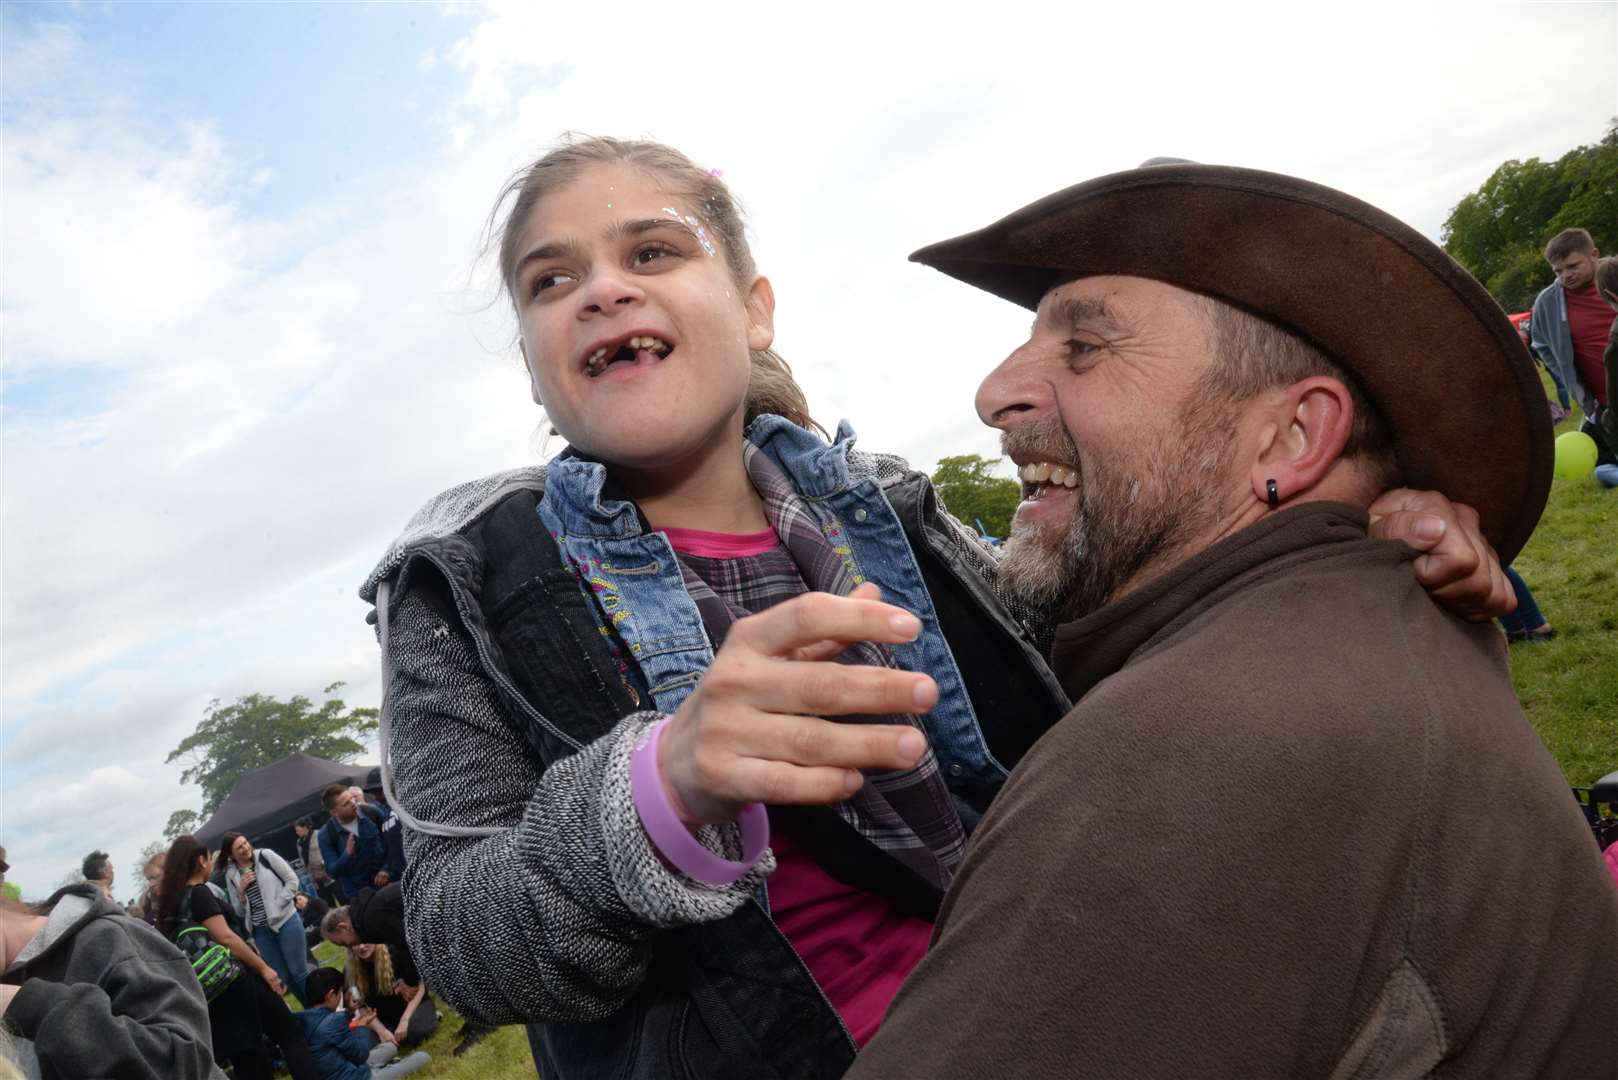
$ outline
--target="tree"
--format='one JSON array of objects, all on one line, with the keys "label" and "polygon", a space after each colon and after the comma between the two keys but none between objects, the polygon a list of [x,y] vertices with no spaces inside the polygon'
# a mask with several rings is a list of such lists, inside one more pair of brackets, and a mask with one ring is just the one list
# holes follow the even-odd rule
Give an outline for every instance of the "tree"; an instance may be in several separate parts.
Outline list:
[{"label": "tree", "polygon": [[1464,196],[1453,208],[1441,231],[1445,250],[1481,282],[1507,311],[1524,311],[1553,277],[1541,253],[1549,238],[1567,227],[1583,227],[1590,231],[1598,248],[1613,254],[1618,246],[1618,122],[1615,118],[1599,142],[1570,150],[1555,162],[1509,160],[1498,167],[1477,191]]},{"label": "tree", "polygon": [[[344,684],[333,683],[322,692],[329,698],[316,710],[309,698],[299,695],[285,702],[263,694],[247,694],[229,705],[212,700],[199,727],[168,755],[166,763],[180,759],[188,764],[181,781],[201,785],[204,798],[200,818],[209,817],[239,779],[247,773],[298,752],[340,761],[350,759],[365,748],[358,739],[376,730],[378,711],[373,708],[348,708],[341,699],[331,696]],[[181,810],[171,816],[165,835],[181,835],[170,831],[183,823]]]},{"label": "tree", "polygon": [[193,833],[200,824],[202,819],[200,815],[195,811],[187,809],[181,809],[171,813],[163,832],[165,842],[171,842],[180,836]]},{"label": "tree", "polygon": [[1009,534],[1011,519],[1021,499],[1021,485],[1016,481],[992,475],[998,461],[970,454],[942,458],[931,477],[941,500],[950,513],[969,526],[980,520],[991,535],[1002,538]]}]

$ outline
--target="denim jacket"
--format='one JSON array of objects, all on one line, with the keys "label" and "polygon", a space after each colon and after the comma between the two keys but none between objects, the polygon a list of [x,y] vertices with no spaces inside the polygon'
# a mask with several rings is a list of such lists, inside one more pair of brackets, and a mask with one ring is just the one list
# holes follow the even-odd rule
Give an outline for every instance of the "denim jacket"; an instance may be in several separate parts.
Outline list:
[{"label": "denim jacket", "polygon": [[[665,536],[647,529],[633,504],[612,497],[601,465],[565,457],[543,470],[521,470],[447,492],[414,519],[361,590],[376,603],[384,652],[383,771],[408,833],[407,934],[426,981],[458,1011],[492,1022],[529,1022],[536,1061],[547,1080],[581,1077],[837,1077],[853,1058],[853,1042],[818,986],[769,916],[764,866],[726,890],[700,887],[666,869],[649,849],[628,798],[627,761],[632,742],[657,714],[677,709],[713,657]],[[749,427],[748,438],[779,465],[818,514],[842,528],[861,575],[921,618],[924,632],[896,657],[938,679],[941,705],[923,720],[966,825],[972,826],[1020,756],[1068,707],[1039,654],[1037,638],[994,593],[992,556],[939,506],[928,479],[897,460],[857,452],[846,426],[830,445],[776,417],[764,417]],[[831,809],[810,808],[806,834],[825,839],[812,853],[835,875],[926,915],[941,896],[848,829]],[[731,851],[734,835],[705,829],[710,847]]]}]

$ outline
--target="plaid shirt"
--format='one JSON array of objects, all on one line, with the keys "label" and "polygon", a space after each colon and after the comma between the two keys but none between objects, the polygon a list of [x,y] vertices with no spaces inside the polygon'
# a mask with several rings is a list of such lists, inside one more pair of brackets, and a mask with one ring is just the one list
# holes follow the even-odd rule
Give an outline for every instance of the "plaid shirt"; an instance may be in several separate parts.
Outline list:
[{"label": "plaid shirt", "polygon": [[[800,499],[787,477],[769,457],[749,444],[743,455],[751,481],[763,500],[765,514],[783,545],[759,555],[733,559],[710,558],[679,553],[685,586],[698,608],[716,653],[733,621],[812,589],[845,596],[864,580],[835,516]],[[869,841],[941,889],[946,889],[964,851],[964,829],[930,747],[914,768],[892,772],[865,771],[866,784],[849,799],[835,806],[839,815]],[[838,658],[838,662],[896,667],[890,652],[879,644],[857,642]],[[846,723],[907,724],[925,730],[915,715],[860,715],[827,718]]]}]

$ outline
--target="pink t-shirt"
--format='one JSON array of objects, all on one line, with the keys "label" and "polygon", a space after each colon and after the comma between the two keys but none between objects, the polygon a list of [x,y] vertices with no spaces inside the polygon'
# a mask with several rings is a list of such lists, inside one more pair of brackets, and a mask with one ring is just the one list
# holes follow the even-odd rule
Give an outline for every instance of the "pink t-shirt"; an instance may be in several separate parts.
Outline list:
[{"label": "pink t-shirt", "polygon": [[[887,897],[838,882],[772,821],[771,842],[778,866],[767,882],[771,914],[861,1048],[873,1037],[900,985],[926,952],[932,930],[931,921],[898,911]],[[729,534],[679,528],[663,529],[675,551],[706,558],[736,559],[760,555],[781,544],[773,529],[751,534]]]},{"label": "pink t-shirt", "polygon": [[897,911],[886,897],[844,884],[831,876],[781,829],[772,826],[771,845],[779,864],[767,883],[772,916],[841,1017],[860,1048],[874,1036],[898,988],[926,953],[933,927],[931,921]]}]

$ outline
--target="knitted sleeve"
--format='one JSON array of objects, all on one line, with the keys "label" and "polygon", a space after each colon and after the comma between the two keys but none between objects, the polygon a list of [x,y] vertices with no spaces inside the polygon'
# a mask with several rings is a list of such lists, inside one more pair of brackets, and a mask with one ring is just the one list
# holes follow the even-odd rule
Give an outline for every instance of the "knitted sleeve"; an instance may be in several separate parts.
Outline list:
[{"label": "knitted sleeve", "polygon": [[[489,1023],[594,1020],[611,1014],[633,994],[646,974],[655,928],[719,919],[734,911],[774,866],[768,858],[729,887],[709,889],[669,870],[652,852],[629,798],[628,757],[635,739],[657,716],[633,713],[596,741],[543,770],[487,675],[464,628],[444,621],[425,600],[407,592],[393,604],[387,657],[391,678],[383,706],[388,712],[395,799],[404,814],[410,867],[405,881],[406,935],[427,984],[458,1012]],[[739,846],[734,827],[706,830],[704,841],[727,854]],[[464,835],[477,829],[494,830],[492,835]]]}]

